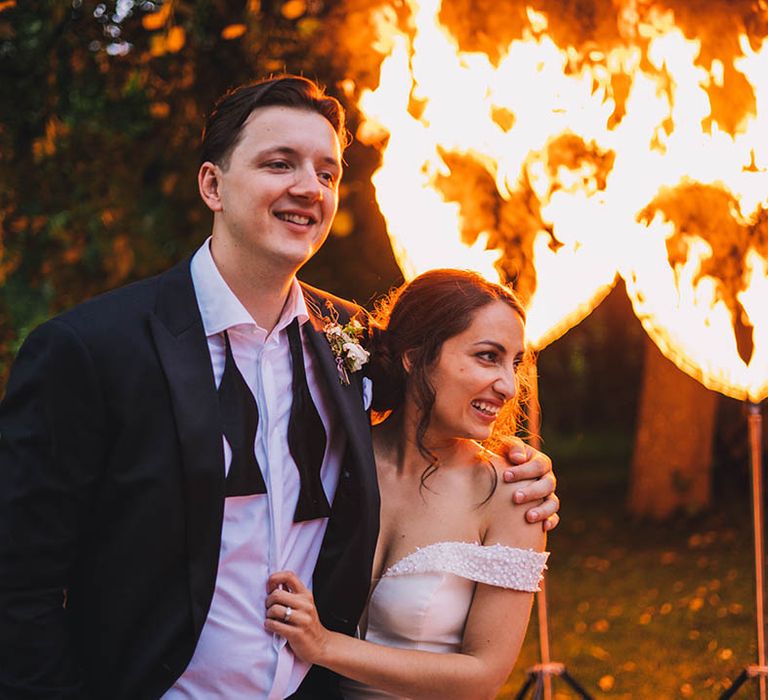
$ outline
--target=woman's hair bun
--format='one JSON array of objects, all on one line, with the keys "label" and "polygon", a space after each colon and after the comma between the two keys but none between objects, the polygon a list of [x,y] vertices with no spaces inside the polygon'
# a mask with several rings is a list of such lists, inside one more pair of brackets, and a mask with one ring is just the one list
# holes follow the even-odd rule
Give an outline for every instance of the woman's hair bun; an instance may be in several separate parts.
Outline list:
[{"label": "woman's hair bun", "polygon": [[391,348],[391,334],[374,321],[369,327],[369,350],[371,354],[369,363],[368,374],[373,383],[373,396],[372,407],[374,411],[382,412],[395,409],[402,403],[405,390],[405,373],[400,358],[395,355]]}]

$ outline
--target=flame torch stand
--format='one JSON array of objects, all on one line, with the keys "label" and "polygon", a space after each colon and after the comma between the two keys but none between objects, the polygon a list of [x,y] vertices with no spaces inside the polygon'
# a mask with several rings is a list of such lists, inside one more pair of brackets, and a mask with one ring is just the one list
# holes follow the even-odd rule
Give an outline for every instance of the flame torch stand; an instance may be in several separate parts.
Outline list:
[{"label": "flame torch stand", "polygon": [[756,591],[757,642],[758,661],[756,665],[747,666],[724,693],[720,696],[720,700],[731,698],[748,679],[756,679],[758,683],[758,696],[760,700],[766,700],[766,678],[768,671],[766,664],[764,590],[765,557],[764,546],[763,488],[762,422],[761,404],[748,401],[748,418],[750,453],[752,480],[752,494]]},{"label": "flame torch stand", "polygon": [[[542,578],[539,591],[536,595],[538,627],[539,631],[540,663],[528,668],[526,681],[514,699],[523,700],[528,692],[532,690],[532,700],[552,700],[552,677],[559,677],[584,700],[594,700],[584,688],[568,673],[564,663],[550,661],[548,618],[546,595],[546,580]],[[535,365],[531,368],[530,385],[530,394],[527,411],[527,420],[531,446],[540,449],[540,413],[538,399],[538,385]]]}]

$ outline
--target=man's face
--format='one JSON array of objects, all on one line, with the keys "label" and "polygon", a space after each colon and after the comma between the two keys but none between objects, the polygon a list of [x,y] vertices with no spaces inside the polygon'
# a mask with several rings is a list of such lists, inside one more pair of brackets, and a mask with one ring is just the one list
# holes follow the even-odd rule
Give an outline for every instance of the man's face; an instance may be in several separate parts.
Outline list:
[{"label": "man's face", "polygon": [[298,108],[271,106],[255,110],[245,123],[238,142],[224,167],[215,165],[220,206],[214,225],[214,239],[218,236],[226,245],[247,256],[257,256],[260,260],[294,272],[314,254],[326,239],[338,205],[338,189],[342,171],[340,147],[338,137],[330,123],[318,113]]}]

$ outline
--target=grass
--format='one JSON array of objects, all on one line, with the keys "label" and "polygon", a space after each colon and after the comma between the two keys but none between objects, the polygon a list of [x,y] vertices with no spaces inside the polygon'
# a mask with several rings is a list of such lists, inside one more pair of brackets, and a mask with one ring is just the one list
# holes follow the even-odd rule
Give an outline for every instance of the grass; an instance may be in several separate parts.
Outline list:
[{"label": "grass", "polygon": [[[647,700],[683,698],[717,698],[745,666],[756,662],[753,543],[750,495],[741,485],[718,492],[711,512],[660,524],[630,520],[625,510],[630,447],[617,438],[599,440],[550,441],[547,448],[557,467],[562,523],[549,539],[550,558],[547,587],[552,660],[565,663],[569,672],[595,697]],[[521,657],[498,699],[512,700],[525,682],[525,669],[538,662],[538,631],[535,607]],[[553,682],[554,700],[576,697],[561,680]],[[755,682],[749,682],[735,697],[755,697]]]}]

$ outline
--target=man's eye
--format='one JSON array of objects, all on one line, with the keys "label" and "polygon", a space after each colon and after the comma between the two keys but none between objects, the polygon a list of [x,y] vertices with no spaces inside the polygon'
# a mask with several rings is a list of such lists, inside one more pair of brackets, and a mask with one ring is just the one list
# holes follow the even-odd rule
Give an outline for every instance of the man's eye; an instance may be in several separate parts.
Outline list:
[{"label": "man's eye", "polygon": [[329,172],[318,172],[318,177],[328,185],[332,185],[336,182],[336,178],[334,174]]},{"label": "man's eye", "polygon": [[271,169],[280,170],[289,169],[289,164],[284,161],[272,161],[268,163],[265,166]]}]

